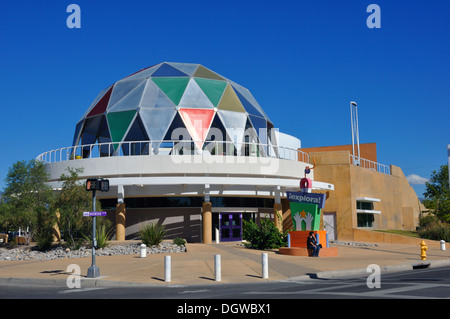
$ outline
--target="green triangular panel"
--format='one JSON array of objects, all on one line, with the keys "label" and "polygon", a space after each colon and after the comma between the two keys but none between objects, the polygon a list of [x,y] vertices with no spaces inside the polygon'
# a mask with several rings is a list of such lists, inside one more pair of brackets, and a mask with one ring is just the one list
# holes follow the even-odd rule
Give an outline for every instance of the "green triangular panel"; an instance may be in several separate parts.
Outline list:
[{"label": "green triangular panel", "polygon": [[226,85],[227,87],[227,82],[223,81],[209,79],[199,78],[195,78],[195,80],[205,94],[215,107],[216,106],[217,106],[224,92]]},{"label": "green triangular panel", "polygon": [[[107,116],[112,142],[121,142],[131,123],[135,116],[136,112],[134,109],[129,111],[115,112],[108,113]],[[119,145],[118,144],[113,146],[116,150]]]},{"label": "green triangular panel", "polygon": [[153,82],[177,105],[178,105],[189,81],[189,77],[158,77],[156,78],[152,78]]},{"label": "green triangular panel", "polygon": [[210,70],[206,68],[201,65],[200,64],[194,74],[194,77],[199,77],[212,79],[219,80],[227,80]]}]

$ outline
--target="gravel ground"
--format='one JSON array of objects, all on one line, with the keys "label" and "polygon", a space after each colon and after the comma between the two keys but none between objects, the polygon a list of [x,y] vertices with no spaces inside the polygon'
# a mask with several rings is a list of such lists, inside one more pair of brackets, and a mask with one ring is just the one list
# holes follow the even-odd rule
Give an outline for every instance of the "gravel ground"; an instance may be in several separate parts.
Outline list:
[{"label": "gravel ground", "polygon": [[[78,250],[72,250],[59,246],[47,251],[39,251],[31,247],[0,248],[0,261],[38,260],[50,260],[66,258],[78,258],[89,257],[93,254],[91,248],[82,247]],[[132,254],[139,255],[141,247],[140,248],[141,243],[131,243],[133,244],[119,245],[111,245],[105,248],[96,250],[95,252],[96,256],[123,255],[128,255]],[[186,252],[186,246],[179,246],[168,242],[164,242],[156,246],[146,247],[147,254],[172,253]]]}]

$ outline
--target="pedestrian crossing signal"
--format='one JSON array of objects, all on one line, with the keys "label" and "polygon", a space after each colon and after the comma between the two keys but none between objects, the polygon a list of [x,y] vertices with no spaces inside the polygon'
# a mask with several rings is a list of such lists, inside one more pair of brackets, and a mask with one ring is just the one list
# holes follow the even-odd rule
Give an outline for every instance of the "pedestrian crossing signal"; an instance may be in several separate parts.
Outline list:
[{"label": "pedestrian crossing signal", "polygon": [[98,190],[104,192],[108,192],[109,190],[109,180],[105,179],[87,179],[86,182],[86,190],[89,191],[94,191]]}]

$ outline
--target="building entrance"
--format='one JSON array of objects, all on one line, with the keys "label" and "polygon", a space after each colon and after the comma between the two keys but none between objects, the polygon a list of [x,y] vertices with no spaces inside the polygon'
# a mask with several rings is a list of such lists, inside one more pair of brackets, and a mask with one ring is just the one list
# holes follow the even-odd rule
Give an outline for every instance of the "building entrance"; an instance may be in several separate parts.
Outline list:
[{"label": "building entrance", "polygon": [[220,241],[242,241],[242,213],[220,213],[219,217],[220,221],[219,223],[220,227],[219,231],[220,233]]}]

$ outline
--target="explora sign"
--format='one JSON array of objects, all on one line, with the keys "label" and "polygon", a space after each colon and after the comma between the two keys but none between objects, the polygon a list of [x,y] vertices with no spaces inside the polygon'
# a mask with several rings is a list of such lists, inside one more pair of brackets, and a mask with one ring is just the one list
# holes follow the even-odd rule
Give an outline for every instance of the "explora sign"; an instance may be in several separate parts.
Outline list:
[{"label": "explora sign", "polygon": [[313,193],[299,192],[286,192],[287,196],[287,200],[290,202],[296,202],[301,203],[314,204],[318,205],[319,210],[320,209],[324,209],[326,194]]}]

